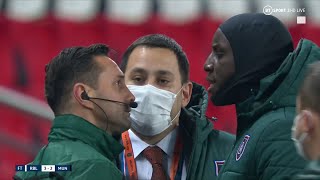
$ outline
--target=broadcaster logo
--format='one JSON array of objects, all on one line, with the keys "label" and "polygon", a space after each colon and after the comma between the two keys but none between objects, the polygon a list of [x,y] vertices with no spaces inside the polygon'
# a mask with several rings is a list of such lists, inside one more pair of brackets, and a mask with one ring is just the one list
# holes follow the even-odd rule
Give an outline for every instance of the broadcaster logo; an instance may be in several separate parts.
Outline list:
[{"label": "broadcaster logo", "polygon": [[266,15],[271,15],[273,11],[273,8],[269,5],[265,6],[263,9],[263,13]]}]

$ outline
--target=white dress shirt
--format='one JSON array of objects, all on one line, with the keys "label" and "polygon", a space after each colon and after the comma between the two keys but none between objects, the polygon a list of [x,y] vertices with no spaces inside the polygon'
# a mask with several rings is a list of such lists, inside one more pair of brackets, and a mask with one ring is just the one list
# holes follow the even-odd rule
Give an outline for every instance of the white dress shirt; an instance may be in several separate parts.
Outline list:
[{"label": "white dress shirt", "polygon": [[[137,171],[138,177],[139,180],[150,180],[152,175],[152,171],[153,171],[151,163],[143,156],[142,151],[150,145],[143,141],[130,130],[129,131],[129,135],[132,145],[133,152],[136,164]],[[165,170],[166,170],[168,176],[170,176],[170,170],[172,162],[174,149],[176,140],[177,133],[177,129],[175,129],[159,142],[155,145],[160,148],[165,152],[164,157],[164,161],[163,165]],[[184,160],[182,171],[181,179],[184,180],[186,179],[186,167],[185,162]]]}]

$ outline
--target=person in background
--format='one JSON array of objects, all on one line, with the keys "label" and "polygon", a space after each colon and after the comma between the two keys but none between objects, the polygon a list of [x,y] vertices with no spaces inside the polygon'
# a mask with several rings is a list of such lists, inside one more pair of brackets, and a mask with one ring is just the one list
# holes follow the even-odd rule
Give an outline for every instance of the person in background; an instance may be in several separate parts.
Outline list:
[{"label": "person in background", "polygon": [[300,174],[295,176],[293,179],[302,179],[306,180],[311,179],[320,179],[320,108],[319,104],[320,100],[320,62],[316,62],[309,65],[308,70],[297,97],[297,113],[292,129],[292,138],[294,141],[297,151],[299,155],[307,160],[311,161],[305,171]]},{"label": "person in background", "polygon": [[123,132],[130,128],[129,113],[135,98],[125,85],[124,80],[124,75],[114,61],[108,57],[109,48],[102,44],[97,44],[87,47],[74,47],[65,49],[56,56],[45,68],[45,95],[48,103],[55,115],[50,133],[48,139],[48,143],[38,154],[31,164],[36,165],[71,165],[71,171],[57,172],[17,172],[15,179],[43,178],[55,177],[59,179],[111,179],[120,180],[124,177],[121,172],[116,166],[116,162],[119,155],[123,150],[123,146],[112,136],[118,136]]},{"label": "person in background", "polygon": [[299,157],[291,140],[291,129],[295,113],[296,97],[298,88],[302,81],[301,76],[306,65],[320,58],[319,48],[313,43],[307,40],[300,40],[297,50],[294,50],[292,39],[288,30],[277,18],[259,13],[246,13],[232,17],[220,25],[214,35],[212,43],[212,52],[207,59],[204,66],[210,86],[208,90],[211,94],[211,101],[218,106],[236,104],[237,120],[238,124],[235,144],[220,173],[218,180],[246,180],[255,179],[266,180],[281,179],[299,173],[306,166],[306,161]]},{"label": "person in background", "polygon": [[130,113],[132,127],[128,131],[122,134],[122,142],[125,148],[124,153],[120,156],[121,162],[120,168],[124,174],[126,178],[131,180],[140,179],[165,180],[166,179],[188,179],[193,180],[198,179],[209,180],[213,180],[217,178],[219,171],[234,143],[234,136],[225,132],[220,131],[213,129],[212,122],[208,121],[205,116],[208,100],[208,96],[206,90],[201,86],[189,80],[189,63],[185,53],[177,42],[167,36],[158,34],[154,34],[141,37],[131,44],[125,52],[120,66],[125,74],[125,82],[129,89],[134,95],[139,106]]}]

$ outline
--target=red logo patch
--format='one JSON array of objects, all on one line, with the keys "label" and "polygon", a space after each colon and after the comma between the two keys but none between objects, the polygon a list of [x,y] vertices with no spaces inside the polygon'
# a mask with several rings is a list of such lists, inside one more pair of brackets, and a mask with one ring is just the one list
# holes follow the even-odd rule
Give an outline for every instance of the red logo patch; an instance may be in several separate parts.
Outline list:
[{"label": "red logo patch", "polygon": [[250,137],[249,135],[245,135],[245,136],[238,149],[236,155],[236,161],[238,161],[242,156],[245,150],[247,144],[250,138]]}]

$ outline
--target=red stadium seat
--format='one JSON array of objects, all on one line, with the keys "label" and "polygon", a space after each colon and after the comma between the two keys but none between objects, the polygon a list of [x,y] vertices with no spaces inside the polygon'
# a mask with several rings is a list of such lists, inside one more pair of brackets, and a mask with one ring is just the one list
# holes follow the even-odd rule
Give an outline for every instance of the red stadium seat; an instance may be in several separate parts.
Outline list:
[{"label": "red stadium seat", "polygon": [[120,60],[121,56],[131,43],[140,37],[152,33],[152,28],[148,25],[152,23],[150,21],[140,24],[128,24],[107,19],[106,19],[104,23],[106,30],[104,36],[104,40],[107,42],[105,43],[111,46],[111,48],[112,48],[118,52],[118,60],[114,59],[115,61],[120,62]]},{"label": "red stadium seat", "polygon": [[[203,44],[202,40],[202,31],[201,10],[200,1],[195,0],[189,1],[177,1],[163,0],[159,5],[159,15],[157,19],[154,23],[155,32],[167,35],[177,41],[181,45],[183,49],[187,54],[190,64],[190,76],[191,80],[203,84],[205,81],[205,73],[203,70],[203,65],[205,61],[206,53],[202,48]],[[186,13],[191,12],[193,13]]]},{"label": "red stadium seat", "polygon": [[320,13],[319,9],[320,5],[320,1],[316,0],[307,0],[309,1],[305,1],[306,5],[307,16],[306,17],[306,23],[303,27],[302,32],[302,36],[314,42],[319,46],[320,46]]},{"label": "red stadium seat", "polygon": [[2,15],[0,15],[0,50],[1,48],[0,54],[2,66],[1,64],[0,69],[0,85],[13,88],[17,88],[16,83],[16,71],[14,62],[12,58],[13,58],[13,54],[12,49],[13,49],[12,42],[9,37],[8,35],[9,31],[7,24],[8,22],[6,18]]},{"label": "red stadium seat", "polygon": [[305,25],[302,25],[294,24],[290,26],[288,26],[288,28],[293,40],[294,46],[295,47],[297,46],[300,40],[303,36],[303,32],[302,32],[305,27]]},{"label": "red stadium seat", "polygon": [[8,15],[9,21],[7,25],[9,30],[9,37],[12,43],[12,48],[14,55],[14,61],[19,62],[21,67],[19,68],[25,67],[19,72],[21,76],[25,78],[25,87],[24,92],[40,99],[44,99],[44,65],[57,53],[55,32],[52,18],[47,15],[47,7],[45,1],[36,0],[34,6],[30,6],[29,10],[25,9],[21,13],[21,9],[26,6],[22,1],[14,0],[9,3]]},{"label": "red stadium seat", "polygon": [[90,21],[84,22],[76,22],[68,20],[57,20],[56,24],[55,24],[57,31],[57,37],[59,49],[62,49],[73,46],[86,46],[97,43],[101,43],[105,42],[102,35],[103,33],[103,28],[101,20],[98,16],[96,18]]},{"label": "red stadium seat", "polygon": [[[44,99],[44,83],[45,71],[44,73],[45,66],[53,57],[58,52],[55,39],[55,34],[52,28],[53,23],[46,19],[47,20],[41,20],[34,22],[30,22],[26,23],[13,20],[9,23],[10,33],[10,37],[14,43],[13,45],[14,47],[15,58],[20,58],[20,60],[23,64],[25,68],[26,72],[27,89],[26,93],[40,99]],[[25,34],[28,32],[28,35]]]},{"label": "red stadium seat", "polygon": [[[190,78],[194,81],[203,84],[205,81],[205,73],[203,70],[203,65],[205,61],[206,54],[204,54],[203,49],[201,49],[202,45],[201,38],[201,24],[198,19],[192,22],[187,23],[182,25],[177,25],[173,23],[163,21],[159,19],[155,24],[155,31],[158,33],[164,34],[174,39],[181,45],[183,49],[187,54],[189,60],[190,66]],[[197,33],[200,36],[196,36]]]},{"label": "red stadium seat", "polygon": [[104,17],[104,22],[103,26],[105,26],[104,39],[112,48],[118,52],[118,57],[119,59],[129,45],[138,38],[145,35],[153,33],[152,29],[153,21],[151,11],[151,6],[152,4],[150,0],[139,0],[135,1],[121,0],[111,0],[107,6],[105,10]]},{"label": "red stadium seat", "polygon": [[103,26],[98,11],[99,7],[98,1],[87,0],[79,1],[58,0],[55,7],[54,14],[56,21],[55,27],[57,32],[57,41],[59,49],[61,49],[73,46],[86,46],[100,42],[104,42],[102,34],[103,34]]},{"label": "red stadium seat", "polygon": [[302,30],[302,37],[310,40],[317,44],[319,47],[320,45],[320,23],[319,25],[309,24],[305,26],[304,27]]}]

